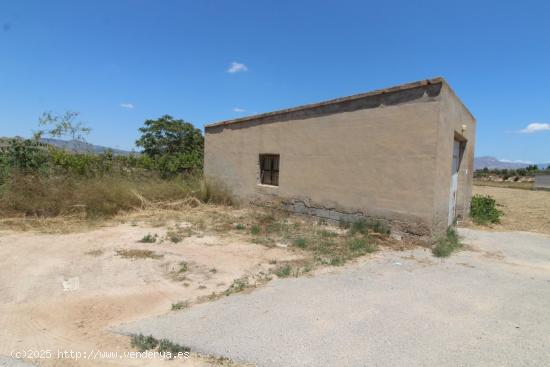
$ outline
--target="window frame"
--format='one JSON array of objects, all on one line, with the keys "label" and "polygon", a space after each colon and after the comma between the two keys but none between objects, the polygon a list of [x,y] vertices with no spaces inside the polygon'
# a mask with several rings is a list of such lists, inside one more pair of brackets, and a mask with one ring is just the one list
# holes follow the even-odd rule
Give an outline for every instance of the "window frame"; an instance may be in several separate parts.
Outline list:
[{"label": "window frame", "polygon": [[268,153],[260,153],[259,156],[259,184],[274,187],[279,187],[280,158],[280,154]]}]

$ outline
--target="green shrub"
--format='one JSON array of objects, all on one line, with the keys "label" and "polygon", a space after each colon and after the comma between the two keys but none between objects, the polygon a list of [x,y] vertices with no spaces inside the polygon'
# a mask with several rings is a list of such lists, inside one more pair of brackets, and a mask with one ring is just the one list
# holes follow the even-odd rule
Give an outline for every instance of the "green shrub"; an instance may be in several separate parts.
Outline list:
[{"label": "green shrub", "polygon": [[496,201],[490,196],[475,195],[472,197],[470,214],[473,220],[476,224],[480,224],[499,223],[502,212],[496,206]]},{"label": "green shrub", "polygon": [[435,245],[432,249],[432,253],[437,257],[448,257],[454,251],[461,247],[463,245],[459,241],[458,235],[455,229],[451,227],[449,227],[446,232],[445,236],[438,239]]}]

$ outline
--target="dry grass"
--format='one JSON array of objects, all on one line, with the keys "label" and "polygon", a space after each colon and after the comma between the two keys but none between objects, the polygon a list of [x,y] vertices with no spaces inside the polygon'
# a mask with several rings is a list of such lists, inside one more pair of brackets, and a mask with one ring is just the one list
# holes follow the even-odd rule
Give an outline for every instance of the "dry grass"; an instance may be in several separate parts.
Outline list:
[{"label": "dry grass", "polygon": [[102,250],[104,249],[99,248],[95,249],[85,252],[86,255],[88,255],[96,257],[103,255],[104,251]]},{"label": "dry grass", "polygon": [[151,250],[131,249],[122,249],[116,251],[117,255],[123,258],[134,259],[144,259],[148,258],[153,259],[159,259],[163,257],[163,255],[162,254],[158,254]]},{"label": "dry grass", "polygon": [[91,179],[80,177],[44,177],[25,175],[13,176],[10,182],[0,188],[0,228],[19,230],[35,230],[46,233],[65,233],[90,229],[134,219],[146,218],[149,223],[161,227],[171,220],[186,217],[183,213],[193,209],[192,217],[199,217],[198,213],[208,206],[221,207],[233,203],[229,193],[216,184],[194,176],[185,179],[162,180],[152,177],[147,177],[138,179],[119,176],[104,177]]},{"label": "dry grass", "polygon": [[500,219],[501,223],[490,227],[499,230],[513,230],[526,231],[550,234],[550,192],[546,191],[533,191],[483,186],[474,186],[473,194],[490,195],[496,200],[498,209],[502,210],[503,214]]}]

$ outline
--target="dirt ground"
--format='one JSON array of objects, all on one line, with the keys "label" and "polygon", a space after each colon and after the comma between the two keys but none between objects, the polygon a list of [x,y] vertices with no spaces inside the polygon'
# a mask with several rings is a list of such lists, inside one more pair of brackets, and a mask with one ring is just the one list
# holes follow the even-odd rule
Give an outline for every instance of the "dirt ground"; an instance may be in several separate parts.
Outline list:
[{"label": "dirt ground", "polygon": [[[4,230],[0,232],[0,355],[9,356],[12,351],[33,350],[51,350],[56,356],[58,350],[89,352],[96,350],[111,352],[131,351],[129,337],[108,332],[110,327],[121,323],[170,312],[172,304],[179,302],[195,302],[202,297],[227,290],[234,280],[246,276],[255,279],[268,273],[275,262],[296,260],[300,256],[284,248],[264,246],[243,241],[228,234],[221,236],[205,233],[194,233],[175,244],[165,237],[174,225],[184,232],[189,223],[171,223],[160,227],[136,220],[77,233],[50,234]],[[175,362],[156,359],[118,359],[83,360],[45,358],[32,361],[42,366],[173,366]],[[230,363],[193,355],[185,362],[185,366],[210,366]],[[135,252],[146,257],[124,258],[122,250],[149,250],[153,252]],[[157,243],[138,243],[146,234],[158,234]],[[183,262],[187,264],[187,271],[181,271]]]},{"label": "dirt ground", "polygon": [[537,191],[518,189],[493,187],[487,186],[473,186],[473,194],[490,195],[496,200],[498,207],[504,213],[501,219],[501,223],[491,226],[496,230],[510,230],[536,232],[541,233],[550,234],[550,192],[546,191]]},{"label": "dirt ground", "polygon": [[[131,352],[130,337],[110,332],[110,328],[121,324],[176,311],[170,311],[173,303],[184,302],[194,303],[208,301],[213,292],[219,294],[229,289],[236,280],[246,277],[253,282],[261,282],[271,276],[270,272],[281,263],[302,261],[303,254],[283,246],[254,243],[234,229],[247,216],[232,208],[230,215],[215,208],[196,208],[187,215],[175,218],[162,212],[140,212],[95,225],[90,228],[61,220],[45,221],[38,226],[19,221],[3,222],[13,229],[0,229],[0,357],[10,355],[12,351],[50,350],[56,355],[58,351],[103,352]],[[493,226],[494,230],[517,230],[550,233],[550,192],[475,186],[474,193],[493,195],[504,212],[501,224]],[[171,366],[181,363],[157,359],[129,358],[73,359],[43,358],[32,361],[41,366]],[[184,362],[186,366],[216,366],[237,364],[194,354]],[[155,244],[138,242],[148,234],[157,236]],[[176,228],[181,237],[175,242],[169,238]]]}]

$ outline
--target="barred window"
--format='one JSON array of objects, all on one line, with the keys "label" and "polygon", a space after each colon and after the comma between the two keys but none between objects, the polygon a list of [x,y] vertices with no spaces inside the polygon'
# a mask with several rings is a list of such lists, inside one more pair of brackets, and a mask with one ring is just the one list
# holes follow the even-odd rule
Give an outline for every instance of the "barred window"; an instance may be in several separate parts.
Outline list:
[{"label": "barred window", "polygon": [[279,184],[279,154],[260,154],[259,158],[260,164],[260,180],[261,184],[276,186],[280,185]]}]

